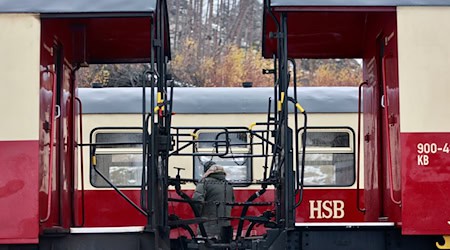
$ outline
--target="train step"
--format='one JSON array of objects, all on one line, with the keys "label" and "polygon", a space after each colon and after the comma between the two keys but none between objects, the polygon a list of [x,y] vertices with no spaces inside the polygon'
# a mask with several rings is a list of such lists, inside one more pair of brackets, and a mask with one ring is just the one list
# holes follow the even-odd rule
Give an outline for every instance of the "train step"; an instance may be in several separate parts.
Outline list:
[{"label": "train step", "polygon": [[127,249],[134,250],[153,249],[155,242],[155,235],[151,232],[145,232],[143,227],[105,227],[89,228],[71,228],[69,233],[48,233],[41,237],[39,246],[39,250],[120,250]]}]

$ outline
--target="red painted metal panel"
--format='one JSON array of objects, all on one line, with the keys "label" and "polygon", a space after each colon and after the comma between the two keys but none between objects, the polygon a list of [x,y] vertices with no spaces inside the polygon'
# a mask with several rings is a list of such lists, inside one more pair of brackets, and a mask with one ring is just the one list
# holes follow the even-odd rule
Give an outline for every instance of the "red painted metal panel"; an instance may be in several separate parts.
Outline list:
[{"label": "red painted metal panel", "polygon": [[[392,201],[391,196],[396,200],[400,199],[401,186],[400,181],[399,127],[398,82],[396,20],[396,13],[370,13],[367,17],[364,60],[364,79],[368,81],[368,86],[364,88],[364,143],[365,179],[365,194],[367,211],[366,216],[366,221],[377,221],[381,219],[396,222],[400,222],[400,207]],[[382,101],[382,95],[387,96],[387,101]],[[388,107],[386,111],[381,105]],[[385,112],[387,111],[387,120]],[[391,195],[391,186],[393,189]]]},{"label": "red painted metal panel", "polygon": [[[57,153],[58,142],[56,134],[57,126],[58,125],[56,119],[52,118],[52,114],[56,108],[51,106],[57,103],[56,98],[56,86],[53,86],[54,76],[42,75],[40,83],[40,136],[39,140],[40,144],[39,181],[39,208],[40,218],[42,221],[40,229],[59,225],[59,217],[57,205],[59,199],[56,179],[58,175]],[[56,73],[57,69],[55,65],[55,51],[54,46],[55,42],[55,37],[63,38],[68,35],[60,34],[63,29],[60,23],[58,27],[53,25],[49,25],[44,20],[41,24],[41,52],[40,59],[41,69],[45,69]],[[52,147],[50,147],[50,140],[53,140]],[[52,173],[50,174],[50,165],[52,165],[51,169]],[[51,193],[48,192],[50,187]]]},{"label": "red painted metal panel", "polygon": [[381,149],[380,140],[381,136],[380,131],[380,99],[381,97],[379,84],[379,73],[380,65],[377,53],[376,41],[378,34],[383,30],[377,24],[382,18],[372,14],[367,17],[367,32],[365,40],[365,51],[363,59],[364,67],[363,71],[364,77],[368,84],[364,89],[363,101],[364,119],[363,125],[364,141],[364,161],[365,193],[366,210],[365,221],[377,221],[382,213],[382,201],[381,197],[382,187],[382,175],[380,169]]},{"label": "red painted metal panel", "polygon": [[[73,180],[74,156],[76,153],[73,140],[74,122],[73,115],[74,109],[73,97],[74,87],[72,71],[72,65],[68,65],[72,58],[73,45],[70,21],[66,20],[43,20],[42,24],[41,47],[41,68],[50,70],[60,77],[56,88],[53,87],[53,77],[41,77],[40,116],[40,148],[41,152],[40,167],[40,186],[39,191],[40,217],[43,221],[41,229],[57,226],[70,227],[72,223]],[[55,109],[54,104],[60,105],[60,117],[55,119],[50,116]],[[48,177],[50,161],[52,161],[52,179],[49,185]],[[50,138],[54,139],[54,147],[50,149]],[[48,197],[48,186],[51,185],[51,199]],[[51,124],[53,127],[53,135],[50,130]],[[59,65],[55,64],[59,61]]]},{"label": "red painted metal panel", "polygon": [[364,88],[364,106],[364,126],[364,174],[366,214],[366,221],[378,221],[381,211],[381,190],[380,183],[382,178],[379,170],[380,162],[380,149],[379,140],[380,136],[378,119],[379,119],[378,105],[379,95],[380,97],[379,90],[376,85],[376,80],[377,70],[375,58],[373,56],[372,58],[364,59],[364,64],[368,65],[364,71],[365,77],[368,82],[368,86]]},{"label": "red painted metal panel", "polygon": [[38,239],[38,228],[39,224],[38,211],[38,184],[39,142],[37,141],[0,141],[0,226],[0,243],[37,243]]},{"label": "red painted metal panel", "polygon": [[403,219],[402,230],[404,234],[427,234],[450,235],[450,201],[449,197],[450,191],[450,133],[401,133],[402,159],[403,194],[402,196],[403,200],[402,219]]},{"label": "red painted metal panel", "polygon": [[[364,54],[364,36],[367,31],[367,17],[373,14],[382,13],[395,13],[395,7],[389,7],[384,8],[374,7],[363,7],[359,8],[345,7],[313,6],[315,7],[295,8],[288,7],[290,11],[298,11],[296,12],[288,12],[288,57],[293,58],[361,58]],[[263,56],[268,58],[277,53],[277,40],[270,37],[270,33],[277,31],[275,23],[270,14],[266,11],[264,19],[265,23],[263,33]],[[278,20],[279,12],[275,12],[274,14]]]},{"label": "red painted metal panel", "polygon": [[[65,55],[71,63],[73,58],[83,61],[85,60],[90,63],[133,62],[149,62],[150,58],[150,31],[151,19],[147,17],[140,17],[136,18],[85,18],[63,19],[46,19],[42,20],[42,27],[46,34],[42,35],[53,34],[58,34],[58,37],[65,46]],[[77,44],[71,45],[73,41],[72,34],[76,34],[75,38],[79,43],[80,39],[86,44]],[[73,55],[74,52],[79,53],[84,53],[84,56],[77,55]],[[52,39],[54,37],[49,35],[46,40]],[[85,32],[81,38],[79,37],[81,32]],[[47,46],[53,46],[52,40]]]},{"label": "red painted metal panel", "polygon": [[[328,189],[323,189],[305,190],[304,196],[304,200],[297,210],[296,222],[359,222],[363,221],[363,214],[357,210],[356,201],[356,193],[354,189]],[[145,217],[136,210],[113,190],[89,190],[85,192],[85,226],[118,226],[145,225],[146,221]],[[181,218],[186,219],[194,217],[191,208],[185,203],[170,202],[169,205],[169,213],[175,213]],[[235,190],[236,202],[243,202],[257,190],[246,189]],[[257,216],[267,210],[271,210],[273,206],[254,206],[249,208],[247,215]],[[268,190],[264,195],[258,198],[255,202],[269,202],[274,200],[274,190]],[[123,192],[137,204],[139,204],[139,191],[124,190]],[[239,217],[243,208],[235,206],[232,211],[232,216]],[[184,230],[172,230],[172,237],[174,237],[179,233],[185,235]],[[175,191],[170,191],[169,197],[174,198],[179,198]],[[77,218],[81,221],[81,207],[77,207]],[[259,233],[264,232],[264,228],[261,226],[254,229]],[[81,199],[81,191],[77,191],[77,199]],[[193,190],[184,191],[190,196],[192,196]],[[234,220],[233,224],[236,230],[238,220]],[[244,230],[249,225],[245,222]]]},{"label": "red painted metal panel", "polygon": [[383,161],[384,169],[384,190],[384,206],[385,214],[391,222],[401,222],[401,180],[400,147],[400,130],[399,107],[399,92],[398,69],[397,35],[395,18],[386,25],[382,39],[384,51],[382,61],[382,68],[383,74],[382,78],[384,87],[383,90],[385,96],[384,101],[383,116],[383,143],[384,157]]},{"label": "red painted metal panel", "polygon": [[74,175],[73,166],[74,168],[74,152],[73,131],[74,121],[73,110],[74,108],[72,83],[71,76],[72,78],[71,70],[68,65],[64,64],[63,69],[64,75],[62,84],[61,117],[60,125],[61,127],[61,149],[62,159],[60,169],[61,180],[60,184],[61,198],[62,204],[59,206],[62,213],[62,226],[67,228],[72,226],[72,215],[73,201],[72,194],[74,187],[73,183]]}]

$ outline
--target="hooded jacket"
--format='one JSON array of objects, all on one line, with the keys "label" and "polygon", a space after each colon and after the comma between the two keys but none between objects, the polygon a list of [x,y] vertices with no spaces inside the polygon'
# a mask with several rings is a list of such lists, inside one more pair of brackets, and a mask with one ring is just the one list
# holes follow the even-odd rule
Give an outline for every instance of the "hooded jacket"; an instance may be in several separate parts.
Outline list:
[{"label": "hooded jacket", "polygon": [[[225,178],[226,175],[222,168],[218,168],[212,171],[207,171],[202,179],[197,185],[195,192],[193,196],[193,200],[204,202],[203,204],[198,204],[196,206],[200,213],[201,217],[205,217],[209,219],[214,219],[231,216],[231,212],[232,206],[228,206],[224,204],[225,202],[232,203],[234,202],[234,195],[232,186]],[[220,220],[203,223],[208,236],[209,237],[213,237],[220,238],[221,227],[230,226],[230,220]]]}]

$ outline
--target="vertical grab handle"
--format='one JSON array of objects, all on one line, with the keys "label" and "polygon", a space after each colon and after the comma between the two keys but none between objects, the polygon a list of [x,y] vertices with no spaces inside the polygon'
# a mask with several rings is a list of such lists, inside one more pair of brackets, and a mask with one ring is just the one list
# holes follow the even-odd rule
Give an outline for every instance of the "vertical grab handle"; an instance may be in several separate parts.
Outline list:
[{"label": "vertical grab handle", "polygon": [[368,85],[367,81],[363,82],[359,85],[358,106],[358,128],[357,133],[358,131],[357,151],[357,162],[356,176],[357,180],[356,199],[356,206],[359,212],[366,213],[366,209],[360,207],[360,167],[361,149],[360,151],[361,145],[361,112],[362,114],[361,110],[362,92],[361,94],[364,85]]},{"label": "vertical grab handle", "polygon": [[47,199],[47,210],[46,217],[42,219],[40,219],[40,223],[43,223],[49,220],[51,213],[52,190],[52,181],[53,163],[54,139],[53,135],[54,131],[54,125],[56,117],[55,117],[56,95],[56,73],[48,69],[41,72],[41,77],[46,73],[50,74],[52,77],[53,82],[52,83],[52,97],[51,106],[50,110],[51,110],[50,118],[51,122],[50,127],[50,137],[49,148],[50,146],[49,155],[49,161],[47,190],[48,194]]},{"label": "vertical grab handle", "polygon": [[[85,218],[85,200],[84,173],[84,156],[83,147],[82,147],[78,150],[80,150],[80,156],[81,186],[81,209],[82,215],[81,224],[78,226],[84,226]],[[79,106],[79,138],[80,136],[79,143],[81,145],[83,145],[83,130],[82,123],[83,125],[82,118],[82,104],[81,100],[77,97],[74,99],[78,102]]]},{"label": "vertical grab handle", "polygon": [[55,119],[58,119],[61,115],[61,109],[60,105],[55,105],[56,115],[55,114]]},{"label": "vertical grab handle", "polygon": [[386,71],[385,65],[386,67],[385,57],[383,57],[382,60],[382,71],[384,99],[384,117],[385,119],[384,124],[386,132],[387,155],[388,173],[389,180],[390,194],[390,198],[393,203],[397,205],[401,206],[401,200],[396,200],[394,196],[393,174],[393,170],[391,156],[391,152],[390,133],[388,115],[389,105],[387,92]]}]

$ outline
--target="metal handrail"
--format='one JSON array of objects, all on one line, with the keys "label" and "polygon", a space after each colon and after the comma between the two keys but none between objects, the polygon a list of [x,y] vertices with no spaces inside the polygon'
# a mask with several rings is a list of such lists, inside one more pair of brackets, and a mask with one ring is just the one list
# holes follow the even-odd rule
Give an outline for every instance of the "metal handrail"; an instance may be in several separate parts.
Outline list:
[{"label": "metal handrail", "polygon": [[383,83],[384,101],[385,105],[384,109],[385,123],[384,123],[386,131],[386,137],[388,165],[388,174],[389,180],[390,194],[390,198],[393,203],[400,206],[402,202],[400,201],[402,200],[396,200],[394,196],[393,183],[393,170],[391,158],[390,132],[389,128],[388,111],[389,104],[387,96],[386,70],[385,69],[385,57],[383,57],[382,60],[382,71]]},{"label": "metal handrail", "polygon": [[363,88],[364,85],[368,85],[369,84],[365,81],[360,84],[358,90],[359,90],[358,101],[358,127],[357,131],[358,135],[357,148],[357,160],[356,165],[357,163],[356,174],[357,181],[356,198],[356,205],[359,212],[365,213],[367,209],[363,208],[360,208],[360,163],[361,149],[360,151],[361,145],[361,100],[362,100],[361,96],[362,96],[361,92]]},{"label": "metal handrail", "polygon": [[[84,173],[84,154],[82,146],[79,150],[80,150],[80,155],[81,185],[81,209],[82,215],[81,222],[80,226],[84,226],[85,220],[85,200]],[[82,118],[82,103],[80,98],[76,97],[75,96],[75,100],[79,103],[79,133],[80,139],[79,144],[83,145],[83,128],[82,123],[83,125]]]},{"label": "metal handrail", "polygon": [[48,194],[47,195],[47,210],[46,217],[42,219],[40,219],[40,223],[43,223],[49,220],[51,213],[52,191],[52,183],[53,161],[53,154],[54,140],[53,136],[54,130],[55,108],[56,104],[56,91],[57,80],[56,73],[53,71],[47,69],[47,70],[42,71],[41,76],[45,73],[49,73],[53,77],[52,92],[51,112],[50,116],[51,120],[50,129],[50,139],[49,148],[50,146],[49,155],[49,161],[47,190]]}]

